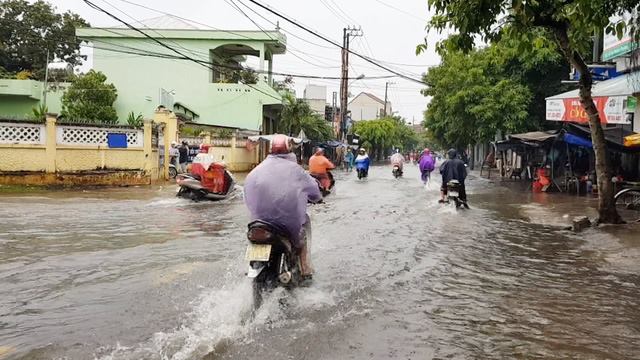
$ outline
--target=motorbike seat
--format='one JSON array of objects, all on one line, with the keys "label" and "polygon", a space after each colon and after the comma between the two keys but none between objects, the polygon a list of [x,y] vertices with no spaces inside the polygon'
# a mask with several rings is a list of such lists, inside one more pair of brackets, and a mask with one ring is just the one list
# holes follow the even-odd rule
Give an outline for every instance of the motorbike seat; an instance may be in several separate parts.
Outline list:
[{"label": "motorbike seat", "polygon": [[290,234],[286,228],[278,224],[262,220],[256,220],[248,223],[248,229],[250,230],[254,228],[263,228],[274,232],[280,236],[287,238],[290,238]]}]

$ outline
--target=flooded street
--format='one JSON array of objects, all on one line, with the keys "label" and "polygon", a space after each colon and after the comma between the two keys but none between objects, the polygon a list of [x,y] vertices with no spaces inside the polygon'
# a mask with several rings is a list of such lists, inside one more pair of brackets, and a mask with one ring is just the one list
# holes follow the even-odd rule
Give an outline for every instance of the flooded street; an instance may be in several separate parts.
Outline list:
[{"label": "flooded street", "polygon": [[195,203],[174,197],[175,186],[0,195],[0,359],[388,359],[439,359],[536,358],[627,359],[640,358],[640,240],[638,224],[574,233],[562,229],[577,215],[594,215],[595,199],[536,194],[473,177],[467,184],[472,210],[456,212],[452,207],[437,204],[439,183],[425,191],[415,167],[408,165],[403,179],[393,180],[390,167],[374,167],[367,181],[358,181],[354,174],[337,174],[337,191],[322,204],[310,207],[313,229],[312,256],[316,274],[312,286],[289,291],[278,289],[267,297],[262,307],[252,316],[251,286],[244,276],[245,231],[248,217],[240,196],[221,203]]}]

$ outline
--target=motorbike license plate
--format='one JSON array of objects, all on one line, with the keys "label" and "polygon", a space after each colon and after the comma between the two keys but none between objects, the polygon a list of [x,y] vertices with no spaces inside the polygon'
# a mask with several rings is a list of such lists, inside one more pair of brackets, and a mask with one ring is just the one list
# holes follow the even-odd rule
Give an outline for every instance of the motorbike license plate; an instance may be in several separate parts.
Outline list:
[{"label": "motorbike license plate", "polygon": [[247,248],[245,257],[247,261],[269,261],[272,245],[268,244],[256,244],[250,243]]},{"label": "motorbike license plate", "polygon": [[460,194],[456,191],[450,191],[448,192],[449,196],[454,197],[458,197],[459,195]]}]

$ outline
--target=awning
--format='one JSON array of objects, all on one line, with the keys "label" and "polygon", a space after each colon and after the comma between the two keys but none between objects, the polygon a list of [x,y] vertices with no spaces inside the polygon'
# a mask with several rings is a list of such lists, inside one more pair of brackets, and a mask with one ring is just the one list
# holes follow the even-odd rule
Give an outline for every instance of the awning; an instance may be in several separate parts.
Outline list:
[{"label": "awning", "polygon": [[555,130],[549,131],[539,131],[509,135],[507,140],[498,141],[494,143],[497,151],[503,151],[517,147],[519,148],[530,147],[540,147],[553,142],[553,140],[558,137],[559,131]]},{"label": "awning", "polygon": [[592,143],[590,139],[586,139],[582,137],[569,133],[565,133],[563,136],[563,140],[567,143],[573,145],[580,146],[588,148],[593,148]]},{"label": "awning", "polygon": [[[640,71],[635,73],[627,74],[605,81],[595,83],[592,89],[592,96],[599,113],[602,124],[629,124],[626,114],[628,105],[635,107],[635,99],[630,101],[627,99],[640,91]],[[561,121],[587,124],[588,120],[587,115],[580,102],[579,95],[579,89],[551,96],[546,98],[546,119],[550,121]]]},{"label": "awning", "polygon": [[[636,72],[636,73],[627,74],[616,77],[612,79],[594,83],[592,89],[592,97],[631,96],[640,91],[640,73]],[[561,99],[579,99],[579,89],[574,90],[547,97],[546,100]]]},{"label": "awning", "polygon": [[559,132],[554,130],[552,131],[537,131],[525,133],[509,135],[509,137],[515,139],[523,141],[528,141],[540,143],[552,139],[556,137]]},{"label": "awning", "polygon": [[640,147],[640,134],[637,133],[635,134],[624,137],[623,144],[626,147]]},{"label": "awning", "polygon": [[[607,143],[607,147],[618,151],[630,153],[631,152],[635,153],[640,152],[640,147],[633,147],[625,146],[625,138],[640,134],[617,127],[619,128],[604,128],[603,131],[605,135],[605,139]],[[589,127],[583,126],[576,124],[568,124],[566,127],[566,132],[570,134],[576,135],[585,139],[591,144],[591,132]]]}]

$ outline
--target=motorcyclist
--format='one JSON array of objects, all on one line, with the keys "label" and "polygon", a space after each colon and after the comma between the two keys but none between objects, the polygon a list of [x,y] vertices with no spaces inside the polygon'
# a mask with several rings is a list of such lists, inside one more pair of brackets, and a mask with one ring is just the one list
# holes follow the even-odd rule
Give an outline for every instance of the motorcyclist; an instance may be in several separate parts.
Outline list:
[{"label": "motorcyclist", "polygon": [[284,227],[288,230],[292,244],[300,255],[302,276],[308,278],[312,275],[312,271],[308,257],[308,241],[305,234],[310,234],[310,221],[306,212],[307,202],[319,202],[322,197],[316,180],[310,176],[297,164],[295,155],[291,154],[290,140],[286,135],[276,134],[271,141],[271,152],[263,162],[250,172],[246,179],[244,187],[244,198],[251,215],[251,220],[261,220],[275,223]]},{"label": "motorcyclist", "polygon": [[434,158],[431,154],[429,149],[425,148],[422,153],[418,160],[419,167],[421,172],[421,178],[425,186],[430,179],[430,175],[435,168],[436,162]]},{"label": "motorcyclist", "polygon": [[403,165],[405,161],[405,160],[404,156],[400,153],[398,149],[396,149],[394,154],[392,155],[390,159],[392,166],[393,167],[398,166],[399,169],[401,174],[402,174],[403,169]]},{"label": "motorcyclist", "polygon": [[358,155],[355,160],[355,166],[357,171],[364,170],[365,178],[368,174],[368,171],[370,163],[370,160],[366,152],[366,148],[360,148],[358,152]]},{"label": "motorcyclist", "polygon": [[442,176],[441,197],[440,203],[445,202],[445,197],[447,193],[447,183],[452,180],[456,180],[460,183],[459,194],[459,199],[463,202],[464,206],[468,208],[467,201],[466,191],[464,182],[467,174],[465,165],[463,161],[457,158],[457,152],[454,148],[447,151],[448,159],[440,166],[440,172]]},{"label": "motorcyclist", "polygon": [[335,165],[328,159],[324,155],[324,150],[320,146],[316,150],[314,155],[310,157],[309,162],[309,171],[312,176],[320,181],[322,188],[326,190],[330,188],[331,184],[331,180],[328,174],[328,170],[331,170],[335,168]]}]

